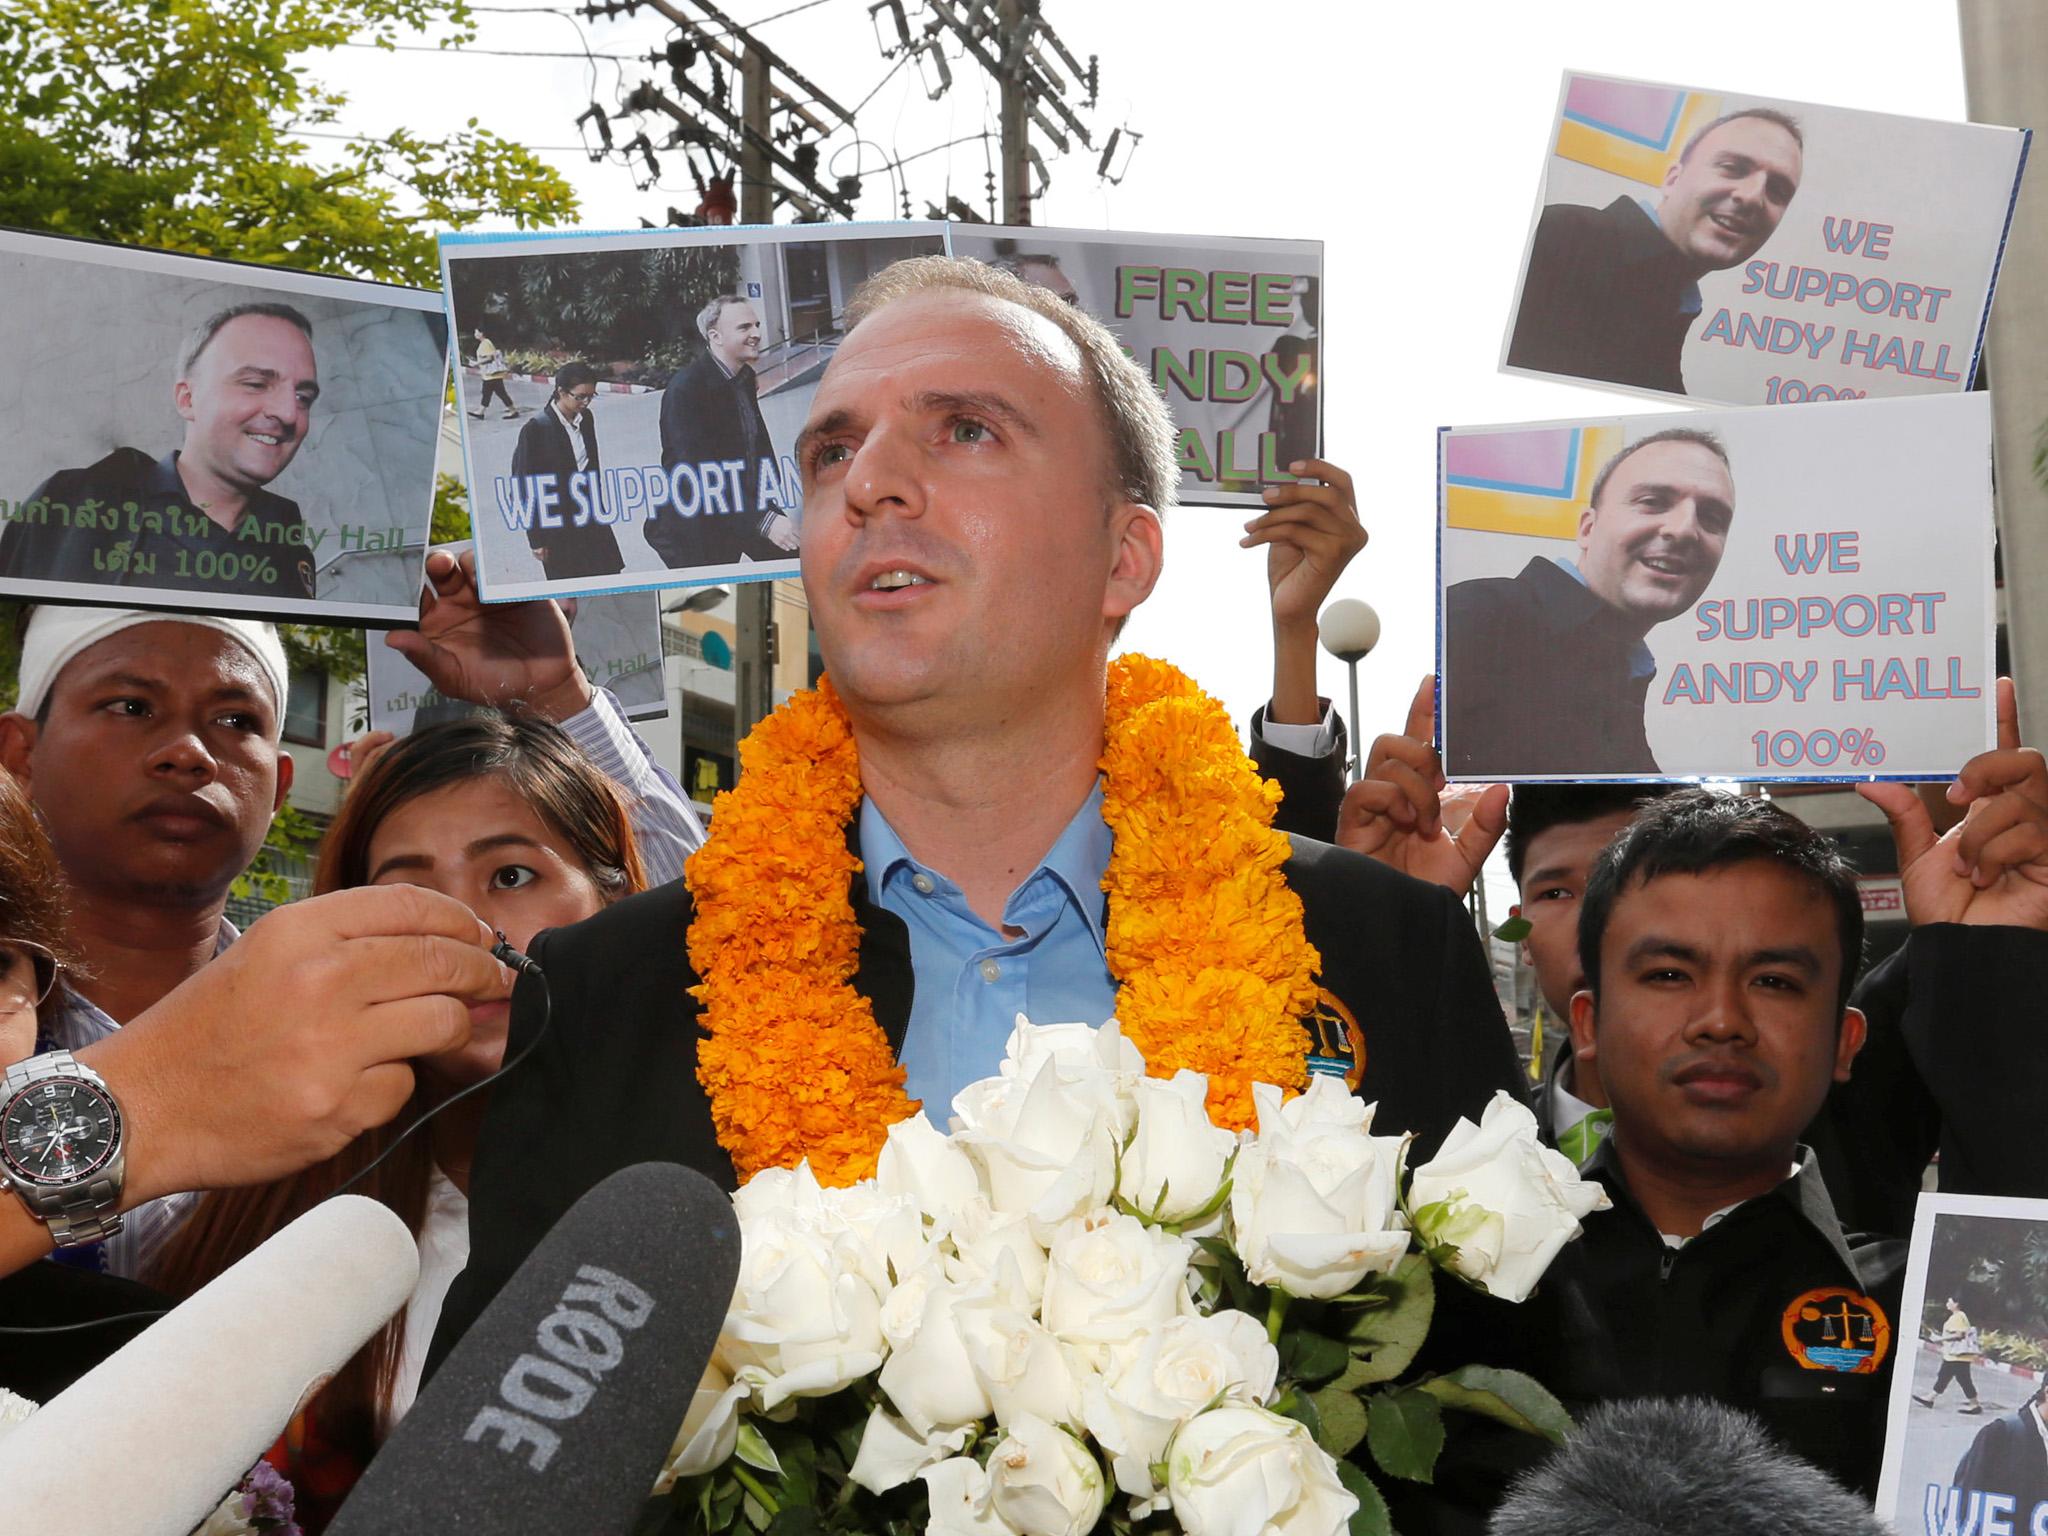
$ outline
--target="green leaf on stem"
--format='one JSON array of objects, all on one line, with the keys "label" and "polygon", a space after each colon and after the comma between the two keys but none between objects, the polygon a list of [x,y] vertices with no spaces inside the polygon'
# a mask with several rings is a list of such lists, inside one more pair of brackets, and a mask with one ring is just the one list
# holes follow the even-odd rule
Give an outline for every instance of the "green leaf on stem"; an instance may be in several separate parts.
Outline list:
[{"label": "green leaf on stem", "polygon": [[1290,1380],[1315,1386],[1329,1380],[1345,1370],[1351,1357],[1346,1343],[1303,1328],[1287,1329],[1283,1327],[1278,1349],[1281,1373]]},{"label": "green leaf on stem", "polygon": [[1325,1387],[1311,1394],[1320,1419],[1319,1443],[1334,1457],[1344,1458],[1363,1440],[1367,1432],[1367,1410],[1354,1393],[1333,1387]]},{"label": "green leaf on stem", "polygon": [[1390,1475],[1426,1483],[1433,1480],[1433,1471],[1445,1439],[1439,1403],[1434,1396],[1413,1388],[1373,1395],[1367,1404],[1368,1418],[1366,1441],[1377,1464]]},{"label": "green leaf on stem", "polygon": [[1257,1316],[1265,1309],[1256,1305],[1252,1289],[1245,1275],[1242,1262],[1226,1242],[1218,1238],[1205,1237],[1195,1239],[1197,1247],[1215,1261],[1214,1268],[1230,1298],[1231,1308]]},{"label": "green leaf on stem", "polygon": [[1299,1422],[1307,1427],[1320,1444],[1323,1435],[1318,1407],[1308,1394],[1289,1391],[1272,1404],[1271,1411]]},{"label": "green leaf on stem", "polygon": [[1411,1365],[1427,1336],[1434,1313],[1434,1267],[1419,1254],[1407,1254],[1377,1287],[1384,1299],[1360,1309],[1349,1320],[1344,1330],[1354,1362],[1337,1378],[1340,1385],[1351,1388],[1394,1380]]},{"label": "green leaf on stem", "polygon": [[1532,1378],[1519,1372],[1472,1364],[1418,1384],[1418,1388],[1444,1406],[1491,1418],[1559,1445],[1574,1428],[1574,1420],[1557,1398]]},{"label": "green leaf on stem", "polygon": [[754,1420],[742,1418],[738,1429],[735,1453],[739,1460],[759,1470],[778,1477],[782,1475],[782,1466],[775,1452]]},{"label": "green leaf on stem", "polygon": [[1383,1497],[1364,1470],[1353,1463],[1339,1460],[1336,1470],[1340,1481],[1358,1500],[1358,1508],[1349,1521],[1348,1536],[1395,1536],[1390,1513]]}]

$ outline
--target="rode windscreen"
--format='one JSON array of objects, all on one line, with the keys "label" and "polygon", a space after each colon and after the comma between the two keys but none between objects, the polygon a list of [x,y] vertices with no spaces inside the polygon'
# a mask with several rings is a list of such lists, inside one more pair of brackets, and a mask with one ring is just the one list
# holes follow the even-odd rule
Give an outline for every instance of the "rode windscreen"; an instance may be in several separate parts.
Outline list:
[{"label": "rode windscreen", "polygon": [[448,1356],[329,1526],[330,1536],[406,1531],[489,1532],[496,1536],[626,1533],[643,1508],[715,1345],[738,1279],[741,1241],[730,1198],[707,1179],[675,1164],[645,1163],[616,1172],[585,1194],[543,1239]]},{"label": "rode windscreen", "polygon": [[0,1441],[0,1531],[92,1530],[111,1536],[187,1536],[276,1440],[310,1392],[341,1368],[410,1297],[418,1278],[418,1249],[404,1222],[373,1199],[346,1195],[324,1202],[288,1225],[69,1387]]},{"label": "rode windscreen", "polygon": [[[1866,1501],[1850,1493],[1820,1469],[1780,1447],[1752,1415],[1713,1400],[1688,1398],[1621,1401],[1595,1407],[1561,1449],[1516,1482],[1487,1525],[1489,1536],[1728,1536],[1732,1533],[1768,1532],[1775,1536],[1888,1536]],[[1853,1433],[1850,1410],[1844,1413],[1843,1433]]]}]

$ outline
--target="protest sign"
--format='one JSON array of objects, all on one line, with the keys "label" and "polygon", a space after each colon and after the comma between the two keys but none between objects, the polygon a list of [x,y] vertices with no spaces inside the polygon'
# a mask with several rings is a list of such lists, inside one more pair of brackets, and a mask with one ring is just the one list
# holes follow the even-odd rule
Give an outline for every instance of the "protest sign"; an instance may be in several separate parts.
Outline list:
[{"label": "protest sign", "polygon": [[1567,72],[1502,356],[1502,368],[1708,402],[1747,405],[1963,391],[1971,384],[2029,135],[2026,130],[1920,119]]},{"label": "protest sign", "polygon": [[1941,779],[1995,740],[1993,532],[1988,403],[1969,395],[1444,430],[1439,434],[1439,714],[1446,774],[1473,780],[1728,778],[1746,780]]},{"label": "protest sign", "polygon": [[391,286],[0,230],[0,351],[11,363],[0,381],[0,410],[11,425],[0,445],[0,594],[42,600],[136,604],[331,622],[347,619],[385,623],[412,619],[431,512],[438,431],[447,376],[446,331],[438,295]]},{"label": "protest sign", "polygon": [[1321,241],[1182,237],[1051,228],[962,225],[951,227],[952,252],[997,264],[1074,304],[1110,327],[1164,395],[1174,418],[1183,504],[1219,506],[1257,505],[1264,485],[1291,482],[1288,463],[1320,454],[1321,304],[1323,249]]},{"label": "protest sign", "polygon": [[862,281],[900,258],[944,251],[942,225],[911,224],[713,228],[613,234],[441,237],[444,290],[459,357],[458,383],[480,594],[492,602],[796,575],[803,496],[793,447],[819,378],[843,336],[844,308]]},{"label": "protest sign", "polygon": [[[630,720],[665,718],[668,708],[663,676],[659,596],[653,592],[559,599],[572,633],[579,664],[593,687],[609,688]],[[373,636],[367,648],[368,729],[403,736],[418,728],[469,715],[477,708],[463,701],[445,699],[410,661]],[[468,540],[437,547],[458,555],[471,547]]]},{"label": "protest sign", "polygon": [[1876,1512],[1903,1536],[2021,1536],[2048,1531],[2048,1373],[2048,1291],[2039,1286],[2039,1256],[2048,1250],[2048,1200],[1924,1193],[1919,1197],[1894,1333],[1896,1354]]}]

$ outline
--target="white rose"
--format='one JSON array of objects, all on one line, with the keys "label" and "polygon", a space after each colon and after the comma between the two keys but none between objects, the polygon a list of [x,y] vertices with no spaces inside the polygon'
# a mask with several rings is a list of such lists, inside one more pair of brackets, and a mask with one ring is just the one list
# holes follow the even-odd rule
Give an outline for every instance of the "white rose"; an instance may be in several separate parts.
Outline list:
[{"label": "white rose", "polygon": [[852,1482],[878,1495],[907,1483],[933,1464],[961,1451],[972,1429],[965,1425],[920,1436],[901,1420],[878,1407],[871,1412],[854,1463],[847,1474]]},{"label": "white rose", "polygon": [[992,1502],[989,1476],[973,1457],[953,1457],[926,1468],[919,1475],[927,1485],[929,1513],[925,1536],[1018,1536],[1017,1529],[1008,1523]]},{"label": "white rose", "polygon": [[1135,1342],[1143,1333],[1193,1309],[1188,1286],[1188,1266],[1196,1247],[1191,1239],[1146,1226],[1131,1216],[1102,1209],[1061,1225],[1051,1242],[1041,1315],[1046,1328],[1071,1343],[1114,1345]]},{"label": "white rose", "polygon": [[956,1107],[968,1110],[956,1138],[983,1170],[991,1204],[998,1213],[1028,1215],[1034,1235],[1043,1243],[1061,1222],[1105,1203],[1114,1184],[1115,1144],[1113,1094],[1105,1076],[1097,1073],[1071,1083],[1062,1077],[1057,1059],[1049,1056],[1039,1061],[1030,1078],[1022,1083],[993,1078],[971,1086],[956,1099]]},{"label": "white rose", "polygon": [[733,1195],[733,1203],[743,1229],[777,1212],[807,1230],[831,1241],[843,1264],[860,1272],[879,1296],[887,1293],[895,1275],[906,1272],[923,1259],[927,1239],[919,1207],[913,1198],[884,1191],[874,1180],[863,1180],[842,1188],[822,1188],[805,1160],[794,1169],[765,1168]]},{"label": "white rose", "polygon": [[953,1212],[981,1195],[979,1171],[967,1153],[920,1112],[890,1126],[878,1161],[876,1182],[884,1193],[909,1199],[924,1215],[941,1224],[949,1220]]},{"label": "white rose", "polygon": [[744,1383],[734,1383],[715,1361],[708,1363],[669,1454],[669,1459],[653,1485],[655,1494],[666,1493],[679,1478],[703,1474],[723,1465],[734,1454],[739,1428],[738,1407],[749,1391]]},{"label": "white rose", "polygon": [[1134,1136],[1122,1153],[1119,1198],[1148,1217],[1177,1223],[1195,1215],[1214,1199],[1237,1143],[1235,1135],[1211,1123],[1206,1108],[1207,1077],[1183,1069],[1170,1080],[1146,1078],[1133,1085],[1136,1119]]},{"label": "white rose", "polygon": [[1079,1422],[1083,1383],[1093,1378],[1089,1366],[1038,1321],[1001,1294],[982,1294],[962,1302],[958,1310],[966,1351],[999,1425],[1006,1426],[1027,1413],[1052,1422]]},{"label": "white rose", "polygon": [[1028,1413],[1009,1425],[1006,1436],[989,1456],[988,1473],[992,1503],[1008,1523],[1025,1536],[1084,1536],[1096,1526],[1107,1502],[1109,1491],[1096,1457],[1069,1432]]},{"label": "white rose", "polygon": [[922,1437],[936,1429],[970,1424],[991,1414],[992,1403],[972,1365],[962,1333],[961,1302],[973,1293],[966,1287],[948,1283],[931,1283],[925,1290],[921,1314],[907,1341],[894,1350],[882,1367],[879,1383],[900,1416]]},{"label": "white rose", "polygon": [[257,1528],[248,1514],[248,1499],[239,1486],[226,1496],[223,1500],[192,1533],[192,1536],[256,1536]]},{"label": "white rose", "polygon": [[1195,1416],[1176,1435],[1167,1453],[1169,1502],[1184,1536],[1341,1536],[1359,1502],[1339,1481],[1334,1461],[1316,1443],[1305,1425],[1260,1408],[1228,1404]]},{"label": "white rose", "polygon": [[1602,1185],[1581,1179],[1568,1157],[1541,1144],[1534,1113],[1504,1092],[1496,1092],[1477,1127],[1461,1117],[1432,1161],[1414,1171],[1408,1191],[1408,1207],[1420,1238],[1428,1245],[1453,1243],[1458,1251],[1451,1268],[1495,1296],[1518,1302],[1527,1297],[1563,1245],[1581,1231],[1580,1218],[1610,1205]]},{"label": "white rose", "polygon": [[1370,1135],[1372,1112],[1331,1075],[1315,1074],[1307,1091],[1283,1105],[1279,1089],[1265,1083],[1253,1086],[1259,1133],[1237,1156],[1230,1199],[1235,1249],[1254,1284],[1276,1286],[1297,1297],[1325,1299],[1351,1292],[1368,1272],[1389,1270],[1407,1250],[1409,1240],[1395,1211],[1402,1138]]},{"label": "white rose", "polygon": [[1257,1405],[1268,1403],[1277,1384],[1279,1357],[1261,1322],[1240,1311],[1226,1310],[1207,1316],[1174,1318],[1152,1333],[1118,1369],[1094,1383],[1086,1396],[1085,1427],[1112,1456],[1117,1487],[1143,1501],[1157,1493],[1150,1467],[1162,1459],[1177,1427],[1221,1399]]},{"label": "white rose", "polygon": [[863,1274],[857,1243],[816,1230],[817,1213],[777,1207],[751,1221],[742,1221],[742,1275],[729,1309],[720,1348],[736,1379],[752,1392],[758,1412],[770,1412],[792,1397],[828,1395],[875,1371],[881,1365],[886,1344],[880,1326],[880,1297]]},{"label": "white rose", "polygon": [[951,1246],[944,1259],[947,1277],[958,1282],[991,1285],[1011,1297],[1016,1306],[1036,1314],[1042,1299],[1047,1257],[1024,1215],[997,1215],[983,1197],[977,1197],[956,1210],[945,1234]]}]

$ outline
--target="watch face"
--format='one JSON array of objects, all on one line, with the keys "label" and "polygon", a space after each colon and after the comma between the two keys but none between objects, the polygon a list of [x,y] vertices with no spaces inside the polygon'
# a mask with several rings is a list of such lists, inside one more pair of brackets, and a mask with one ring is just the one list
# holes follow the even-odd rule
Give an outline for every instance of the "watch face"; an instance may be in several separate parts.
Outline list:
[{"label": "watch face", "polygon": [[83,1180],[110,1160],[119,1141],[120,1114],[111,1097],[91,1084],[73,1077],[36,1082],[15,1096],[0,1113],[0,1157],[14,1175],[36,1184],[67,1185]]}]

